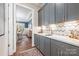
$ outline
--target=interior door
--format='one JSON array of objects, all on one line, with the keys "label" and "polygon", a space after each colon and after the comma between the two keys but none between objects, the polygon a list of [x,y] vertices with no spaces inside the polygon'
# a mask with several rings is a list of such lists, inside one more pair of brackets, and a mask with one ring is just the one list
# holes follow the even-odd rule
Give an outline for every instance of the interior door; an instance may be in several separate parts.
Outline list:
[{"label": "interior door", "polygon": [[8,55],[8,7],[7,9],[8,5],[9,4],[0,3],[0,56],[7,55]]}]

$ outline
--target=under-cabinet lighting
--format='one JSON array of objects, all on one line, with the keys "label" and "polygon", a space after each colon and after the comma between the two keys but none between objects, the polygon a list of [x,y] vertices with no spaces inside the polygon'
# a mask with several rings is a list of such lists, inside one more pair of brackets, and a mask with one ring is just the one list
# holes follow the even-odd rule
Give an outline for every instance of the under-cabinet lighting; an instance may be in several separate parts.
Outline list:
[{"label": "under-cabinet lighting", "polygon": [[50,23],[49,28],[51,28],[51,30],[56,30],[57,28],[55,24],[51,24]]},{"label": "under-cabinet lighting", "polygon": [[42,30],[46,30],[46,26],[42,25]]},{"label": "under-cabinet lighting", "polygon": [[41,32],[41,27],[39,25],[37,28],[36,26],[36,31],[39,32]]}]

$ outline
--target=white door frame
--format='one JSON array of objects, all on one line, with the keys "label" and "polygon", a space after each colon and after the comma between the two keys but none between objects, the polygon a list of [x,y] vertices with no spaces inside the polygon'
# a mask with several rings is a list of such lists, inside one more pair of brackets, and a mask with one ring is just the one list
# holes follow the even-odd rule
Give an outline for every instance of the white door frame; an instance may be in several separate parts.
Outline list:
[{"label": "white door frame", "polygon": [[14,4],[14,49],[13,53],[16,52],[16,5],[26,8],[30,9],[31,11],[32,9],[32,46],[34,46],[34,41],[33,43],[34,39],[34,36],[33,31],[34,33],[33,29],[34,27],[33,23],[34,17],[34,9],[30,8],[30,7],[20,4]]}]

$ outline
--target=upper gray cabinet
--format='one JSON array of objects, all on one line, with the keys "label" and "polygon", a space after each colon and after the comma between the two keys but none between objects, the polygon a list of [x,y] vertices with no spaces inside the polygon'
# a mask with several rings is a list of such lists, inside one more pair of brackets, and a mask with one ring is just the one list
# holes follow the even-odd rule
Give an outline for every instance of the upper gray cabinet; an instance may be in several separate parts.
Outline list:
[{"label": "upper gray cabinet", "polygon": [[50,4],[46,4],[44,8],[46,9],[44,9],[45,11],[45,25],[49,25],[50,21]]},{"label": "upper gray cabinet", "polygon": [[56,15],[56,23],[59,23],[64,21],[65,14],[64,13],[64,4],[62,3],[57,3],[55,6],[56,12],[55,10],[56,14],[55,17]]},{"label": "upper gray cabinet", "polygon": [[79,3],[71,3],[67,4],[68,6],[67,5],[68,9],[68,21],[76,20],[79,19]]},{"label": "upper gray cabinet", "polygon": [[39,20],[38,21],[38,25],[44,25],[48,26],[50,24],[59,23],[67,21],[78,20],[79,18],[79,3],[48,3],[44,5],[42,9],[41,7],[41,9],[38,13]]},{"label": "upper gray cabinet", "polygon": [[42,25],[45,25],[45,8],[43,7],[41,11],[42,11]]},{"label": "upper gray cabinet", "polygon": [[50,12],[49,10],[50,16],[50,24],[56,23],[55,22],[55,3],[50,3],[50,8],[49,6]]},{"label": "upper gray cabinet", "polygon": [[38,26],[41,26],[42,24],[43,14],[42,16],[43,12],[42,9],[38,11]]}]

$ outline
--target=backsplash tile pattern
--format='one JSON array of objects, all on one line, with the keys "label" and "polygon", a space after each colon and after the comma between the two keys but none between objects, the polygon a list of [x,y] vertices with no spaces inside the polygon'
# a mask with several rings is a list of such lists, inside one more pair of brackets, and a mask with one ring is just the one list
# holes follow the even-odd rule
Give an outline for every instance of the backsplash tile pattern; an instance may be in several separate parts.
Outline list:
[{"label": "backsplash tile pattern", "polygon": [[41,33],[52,34],[50,35],[54,34],[66,36],[68,36],[75,39],[79,39],[79,20],[75,21],[73,21],[65,22],[57,24],[51,24],[48,26],[43,26],[39,28],[41,29],[37,31]]}]

